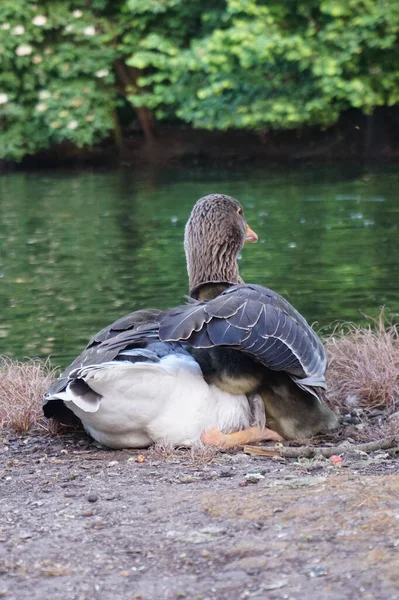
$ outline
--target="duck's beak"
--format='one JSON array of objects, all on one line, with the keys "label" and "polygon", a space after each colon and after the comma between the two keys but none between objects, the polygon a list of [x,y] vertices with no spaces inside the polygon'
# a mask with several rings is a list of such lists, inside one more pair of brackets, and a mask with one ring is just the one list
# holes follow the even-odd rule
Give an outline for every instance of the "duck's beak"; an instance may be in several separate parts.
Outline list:
[{"label": "duck's beak", "polygon": [[258,235],[251,229],[249,225],[247,225],[247,232],[245,240],[245,243],[256,243],[258,240]]}]

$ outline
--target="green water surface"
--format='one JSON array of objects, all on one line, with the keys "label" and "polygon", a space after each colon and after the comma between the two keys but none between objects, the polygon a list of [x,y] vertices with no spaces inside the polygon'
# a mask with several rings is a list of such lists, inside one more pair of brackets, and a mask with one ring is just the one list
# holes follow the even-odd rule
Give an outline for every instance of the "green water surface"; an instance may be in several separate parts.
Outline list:
[{"label": "green water surface", "polygon": [[330,331],[336,321],[363,322],[364,314],[376,316],[382,304],[399,313],[399,252],[398,235],[399,213],[399,175],[395,166],[372,169],[359,166],[344,165],[339,167],[253,168],[178,168],[159,171],[137,170],[63,172],[53,171],[5,174],[0,179],[0,353],[19,359],[51,356],[55,364],[65,366],[79,353],[94,332],[128,312],[145,307],[165,308],[181,302],[188,288],[182,239],[184,224],[196,199],[212,191],[234,195],[243,203],[249,223],[259,236],[260,243],[246,246],[240,261],[241,274],[246,281],[263,284],[281,293],[311,322],[317,322],[322,331]]}]

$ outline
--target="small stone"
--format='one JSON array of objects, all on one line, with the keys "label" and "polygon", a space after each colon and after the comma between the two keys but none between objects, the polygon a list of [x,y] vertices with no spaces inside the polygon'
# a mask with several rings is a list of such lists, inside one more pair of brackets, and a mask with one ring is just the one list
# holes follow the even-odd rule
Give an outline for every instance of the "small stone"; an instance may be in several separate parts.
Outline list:
[{"label": "small stone", "polygon": [[176,482],[185,484],[192,483],[198,481],[198,477],[197,477],[190,475],[181,475],[176,481]]},{"label": "small stone", "polygon": [[198,530],[176,531],[167,531],[166,535],[168,538],[172,538],[176,540],[190,543],[197,544],[214,541],[222,538],[222,537],[226,532],[225,528],[214,526],[209,526]]},{"label": "small stone", "polygon": [[219,477],[222,478],[229,478],[234,477],[236,473],[233,471],[222,471],[219,473]]},{"label": "small stone", "polygon": [[233,571],[243,571],[248,574],[253,575],[264,571],[268,564],[268,558],[264,556],[246,556],[242,558],[227,565],[224,570],[228,572]]},{"label": "small stone", "polygon": [[89,493],[87,497],[88,502],[93,503],[97,502],[99,498],[97,494],[93,493]]},{"label": "small stone", "polygon": [[135,547],[128,546],[125,550],[126,553],[132,555],[139,555],[143,553],[143,551],[142,550]]},{"label": "small stone", "polygon": [[145,461],[146,460],[144,455],[140,455],[136,458],[136,462],[139,463],[144,463]]},{"label": "small stone", "polygon": [[388,418],[390,422],[391,420],[394,424],[398,424],[399,426],[399,411],[392,413]]},{"label": "small stone", "polygon": [[248,484],[255,484],[259,483],[259,478],[258,478],[251,476],[245,476],[246,482]]},{"label": "small stone", "polygon": [[122,577],[129,577],[130,574],[129,571],[125,570],[123,571],[122,571],[118,574]]},{"label": "small stone", "polygon": [[39,507],[43,505],[44,502],[40,500],[35,500],[37,501],[33,501],[29,503],[31,506],[35,506]]},{"label": "small stone", "polygon": [[119,463],[119,461],[115,460],[114,461],[110,461],[107,465],[107,467],[113,467],[118,465]]},{"label": "small stone", "polygon": [[250,472],[245,475],[245,480],[252,483],[257,482],[265,478],[265,477],[262,473],[256,472]]},{"label": "small stone", "polygon": [[90,523],[90,526],[94,528],[102,528],[104,526],[104,522],[100,519],[96,518],[98,519],[96,519]]},{"label": "small stone", "polygon": [[278,462],[283,463],[287,462],[285,458],[281,456],[272,456],[271,459],[274,462]]},{"label": "small stone", "polygon": [[287,585],[288,581],[285,577],[277,579],[268,582],[262,587],[267,590],[272,590],[279,589]]},{"label": "small stone", "polygon": [[327,568],[324,566],[322,564],[311,569],[308,574],[309,574],[309,577],[313,578],[327,575]]}]

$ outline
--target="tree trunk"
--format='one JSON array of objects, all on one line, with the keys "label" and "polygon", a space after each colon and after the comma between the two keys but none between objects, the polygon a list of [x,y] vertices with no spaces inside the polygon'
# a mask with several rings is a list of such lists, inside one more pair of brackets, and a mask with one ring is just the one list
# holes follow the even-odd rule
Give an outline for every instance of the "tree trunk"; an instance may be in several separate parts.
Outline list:
[{"label": "tree trunk", "polygon": [[[121,60],[117,60],[115,63],[115,69],[120,81],[123,86],[125,95],[129,94],[127,88],[130,88],[134,92],[138,91],[137,80],[140,74],[140,70],[128,66]],[[140,126],[144,134],[144,136],[147,142],[151,143],[156,136],[156,124],[153,112],[146,107],[135,107],[135,109]]]},{"label": "tree trunk", "polygon": [[119,120],[118,115],[116,111],[113,111],[112,116],[113,122],[114,124],[113,131],[115,143],[120,155],[122,155],[124,150],[124,145],[123,136]]}]

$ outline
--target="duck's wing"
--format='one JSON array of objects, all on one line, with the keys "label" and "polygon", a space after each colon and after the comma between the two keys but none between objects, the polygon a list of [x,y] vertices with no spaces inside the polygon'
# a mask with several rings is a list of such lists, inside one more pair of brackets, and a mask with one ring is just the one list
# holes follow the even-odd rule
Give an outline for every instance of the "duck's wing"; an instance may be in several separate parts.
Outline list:
[{"label": "duck's wing", "polygon": [[163,312],[157,309],[144,309],[135,311],[124,316],[95,334],[90,340],[86,348],[90,348],[99,344],[125,331],[134,331],[143,326],[156,322],[157,318]]},{"label": "duck's wing", "polygon": [[[156,319],[162,312],[154,309],[136,311],[123,317],[102,330],[92,337],[85,349],[60,375],[53,383],[44,397],[43,405],[46,416],[52,416],[57,410],[57,406],[54,402],[50,407],[49,402],[57,394],[63,391],[71,381],[78,369],[91,365],[97,365],[109,362],[117,359],[119,354],[129,346],[133,348],[144,349],[149,341],[153,341],[157,339],[156,333],[157,329]],[[127,360],[133,361],[133,357]]]},{"label": "duck's wing", "polygon": [[211,348],[219,346],[228,346],[246,353],[271,370],[287,372],[301,388],[313,393],[313,388],[325,387],[325,372],[327,365],[325,350],[319,338],[303,317],[282,296],[263,286],[245,284],[233,286],[212,300],[179,307],[160,316],[159,336],[162,341],[186,340],[188,344],[195,348]]}]

